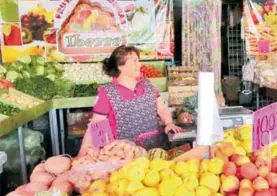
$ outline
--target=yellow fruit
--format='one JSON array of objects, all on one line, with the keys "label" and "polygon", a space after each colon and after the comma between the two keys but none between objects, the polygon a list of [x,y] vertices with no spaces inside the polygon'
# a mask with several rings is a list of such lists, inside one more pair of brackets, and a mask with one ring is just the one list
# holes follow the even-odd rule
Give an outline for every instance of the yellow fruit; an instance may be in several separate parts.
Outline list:
[{"label": "yellow fruit", "polygon": [[124,175],[128,173],[129,168],[130,168],[137,165],[135,162],[130,162],[126,164],[120,169],[120,170],[123,175],[124,173]]},{"label": "yellow fruit", "polygon": [[160,183],[158,187],[159,189],[159,194],[162,196],[173,196],[176,190],[182,183],[182,182],[181,178],[180,178],[176,176],[172,176],[164,180]]},{"label": "yellow fruit", "polygon": [[82,192],[82,196],[91,196],[92,195],[88,190],[83,193]]},{"label": "yellow fruit", "polygon": [[220,181],[219,177],[212,173],[210,173],[206,172],[208,173],[203,173],[200,178],[200,185],[203,186],[207,187],[208,188],[214,193],[218,192],[218,191],[220,187]]},{"label": "yellow fruit", "polygon": [[181,176],[183,180],[184,178],[188,177],[196,177],[198,180],[199,176],[199,173],[185,173]]},{"label": "yellow fruit", "polygon": [[199,182],[197,176],[193,175],[189,175],[191,176],[185,176],[183,179],[183,183],[186,189],[192,191],[199,185]]},{"label": "yellow fruit", "polygon": [[275,144],[273,144],[271,148],[271,154],[272,158],[275,158],[277,155],[277,145]]},{"label": "yellow fruit", "polygon": [[188,173],[189,171],[189,167],[187,163],[185,162],[179,162],[175,164],[174,172],[178,175],[181,176],[185,173]]},{"label": "yellow fruit", "polygon": [[189,172],[192,173],[198,173],[199,171],[200,161],[196,159],[191,159],[190,161],[189,159],[186,163],[188,164]]},{"label": "yellow fruit", "polygon": [[145,172],[143,168],[142,167],[134,166],[129,168],[127,173],[125,174],[127,179],[131,181],[141,181],[143,180],[145,176]]},{"label": "yellow fruit", "polygon": [[241,146],[236,146],[235,150],[235,154],[244,155],[246,155],[246,150]]},{"label": "yellow fruit", "polygon": [[134,196],[159,196],[158,190],[156,188],[150,187],[152,188],[146,187],[145,187],[141,189],[134,194]]},{"label": "yellow fruit", "polygon": [[209,168],[209,160],[207,159],[205,159],[201,161],[200,166],[200,173],[208,172]]},{"label": "yellow fruit", "polygon": [[147,186],[153,187],[159,184],[160,180],[160,176],[158,171],[152,170],[150,172],[149,170],[146,174],[144,179],[143,180],[143,184]]},{"label": "yellow fruit", "polygon": [[193,190],[199,185],[198,177],[195,175],[191,174],[191,175],[184,176],[183,179],[183,183],[184,185],[187,189],[192,191]]},{"label": "yellow fruit", "polygon": [[218,158],[214,158],[210,160],[209,163],[209,172],[210,172],[217,175],[222,173],[224,165],[224,161],[222,159]]},{"label": "yellow fruit", "polygon": [[148,158],[144,157],[141,157],[135,160],[136,165],[137,164],[141,167],[145,168],[143,169],[148,169],[150,162]]},{"label": "yellow fruit", "polygon": [[109,194],[105,192],[97,192],[99,193],[94,193],[91,195],[96,196],[109,196]]},{"label": "yellow fruit", "polygon": [[116,171],[111,174],[110,179],[110,183],[112,183],[121,179],[124,177],[123,172],[119,170],[120,171]]},{"label": "yellow fruit", "polygon": [[250,141],[243,141],[241,145],[244,149],[246,152],[247,153],[251,153],[252,151],[252,141],[248,140]]},{"label": "yellow fruit", "polygon": [[214,196],[225,196],[223,194],[219,193],[215,193]]},{"label": "yellow fruit", "polygon": [[128,185],[126,190],[128,194],[133,194],[137,191],[143,188],[144,187],[143,184],[139,181],[131,181]]},{"label": "yellow fruit", "polygon": [[162,169],[169,168],[173,162],[160,159],[155,159],[151,161],[149,165],[149,169],[152,170],[161,171]]},{"label": "yellow fruit", "polygon": [[252,127],[248,125],[244,126],[243,126],[239,128],[240,139],[241,138],[243,140],[252,140]]},{"label": "yellow fruit", "polygon": [[160,176],[160,179],[163,180],[171,176],[176,175],[171,169],[164,169],[159,172]]},{"label": "yellow fruit", "polygon": [[229,142],[233,144],[234,147],[238,146],[237,145],[237,141],[233,138],[228,138],[223,140],[226,142]]},{"label": "yellow fruit", "polygon": [[95,181],[90,185],[89,190],[92,194],[95,194],[101,192],[105,192],[107,187],[107,181],[105,180],[97,180]]},{"label": "yellow fruit", "polygon": [[113,188],[112,184],[108,184],[106,188],[106,190],[108,193],[112,193],[113,192]]},{"label": "yellow fruit", "polygon": [[177,188],[175,193],[174,196],[195,196],[195,195],[194,191],[187,190],[184,185],[182,185]]},{"label": "yellow fruit", "polygon": [[117,181],[112,184],[114,192],[120,195],[121,194],[126,194],[127,192],[127,188],[129,183],[127,179],[121,179]]},{"label": "yellow fruit", "polygon": [[212,192],[206,187],[202,186],[198,186],[197,188],[196,186],[195,192],[195,196],[212,196]]}]

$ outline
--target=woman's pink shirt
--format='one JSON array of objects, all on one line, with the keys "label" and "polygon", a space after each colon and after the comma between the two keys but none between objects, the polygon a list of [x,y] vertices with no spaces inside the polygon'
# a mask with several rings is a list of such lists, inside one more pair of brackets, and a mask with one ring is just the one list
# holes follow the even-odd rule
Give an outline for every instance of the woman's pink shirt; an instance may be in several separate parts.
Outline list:
[{"label": "woman's pink shirt", "polygon": [[[99,87],[98,90],[98,95],[96,101],[96,102],[93,108],[93,112],[100,115],[106,115],[109,120],[111,128],[113,132],[114,138],[117,138],[117,128],[115,115],[110,101],[106,93],[103,88]],[[134,90],[132,90],[122,85],[117,82],[116,78],[114,78],[112,82],[116,87],[120,95],[126,100],[131,100],[135,98],[137,98],[143,95],[144,95],[145,91],[143,83],[143,77],[139,77],[137,80],[137,84]],[[159,92],[156,88],[155,92],[156,90],[157,99],[160,95]]]}]

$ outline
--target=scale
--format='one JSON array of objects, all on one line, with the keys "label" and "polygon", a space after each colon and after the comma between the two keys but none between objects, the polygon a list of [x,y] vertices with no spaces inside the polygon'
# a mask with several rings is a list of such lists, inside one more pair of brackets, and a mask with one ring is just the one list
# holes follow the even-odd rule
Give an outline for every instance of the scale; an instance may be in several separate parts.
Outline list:
[{"label": "scale", "polygon": [[[224,107],[219,109],[220,120],[222,124],[223,129],[225,130],[238,127],[239,126],[246,124],[252,124],[253,120],[253,112],[241,106],[237,106],[233,107]],[[195,141],[197,132],[196,134],[197,127],[193,127],[188,127],[190,128],[182,127],[186,129],[186,132],[174,134],[175,133],[169,133],[168,136],[169,141],[171,145],[176,146],[181,145],[188,142],[190,143],[194,141]]]},{"label": "scale", "polygon": [[253,120],[253,111],[247,109],[241,106],[237,106],[233,107],[228,107],[220,108],[219,111],[220,119],[224,130],[238,127],[239,126],[247,124],[252,124]]}]

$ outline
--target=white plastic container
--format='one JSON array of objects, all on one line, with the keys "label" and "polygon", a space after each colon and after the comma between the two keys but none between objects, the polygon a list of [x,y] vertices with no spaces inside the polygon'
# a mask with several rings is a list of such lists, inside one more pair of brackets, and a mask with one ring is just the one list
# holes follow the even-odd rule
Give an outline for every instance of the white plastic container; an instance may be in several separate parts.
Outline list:
[{"label": "white plastic container", "polygon": [[0,150],[0,175],[3,171],[3,166],[6,162],[7,160],[7,156],[5,152],[1,152]]}]

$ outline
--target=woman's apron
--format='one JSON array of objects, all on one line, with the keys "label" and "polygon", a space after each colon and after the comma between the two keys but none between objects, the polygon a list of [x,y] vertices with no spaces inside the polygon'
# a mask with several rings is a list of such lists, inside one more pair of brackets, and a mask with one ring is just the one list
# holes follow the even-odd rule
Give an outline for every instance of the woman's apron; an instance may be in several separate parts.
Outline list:
[{"label": "woman's apron", "polygon": [[168,140],[166,134],[163,132],[159,131],[160,128],[157,117],[157,99],[154,87],[149,80],[145,79],[142,81],[145,89],[145,93],[141,96],[130,100],[126,100],[122,97],[114,84],[107,84],[103,86],[103,87],[109,98],[112,106],[113,111],[115,115],[116,122],[117,128],[117,134],[116,132],[117,139],[127,139],[135,142],[143,147],[147,149],[158,147],[167,148],[167,142]]}]

